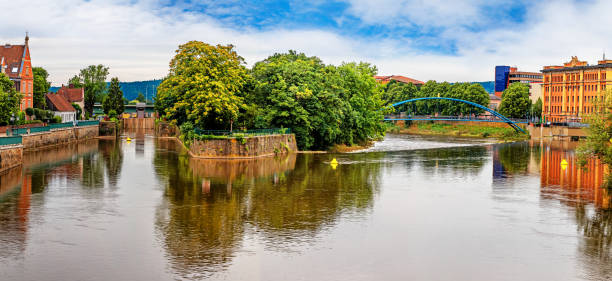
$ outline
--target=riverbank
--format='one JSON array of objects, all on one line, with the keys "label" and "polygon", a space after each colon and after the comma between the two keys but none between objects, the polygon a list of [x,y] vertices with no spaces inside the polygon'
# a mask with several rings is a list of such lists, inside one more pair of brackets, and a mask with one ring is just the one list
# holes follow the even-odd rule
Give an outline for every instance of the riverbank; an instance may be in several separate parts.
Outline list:
[{"label": "riverbank", "polygon": [[389,125],[387,132],[389,133],[402,134],[427,135],[448,136],[471,138],[477,138],[488,139],[492,138],[503,142],[527,140],[531,137],[527,134],[518,133],[509,127],[494,127],[486,126],[454,124],[426,123],[418,122],[420,123],[414,123],[408,127],[403,127],[395,125]]}]

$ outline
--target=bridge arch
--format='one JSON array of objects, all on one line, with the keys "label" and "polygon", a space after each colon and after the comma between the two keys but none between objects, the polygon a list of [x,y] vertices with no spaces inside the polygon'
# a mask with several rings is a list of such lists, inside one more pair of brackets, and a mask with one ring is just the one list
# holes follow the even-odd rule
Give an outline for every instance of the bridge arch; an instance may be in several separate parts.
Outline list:
[{"label": "bridge arch", "polygon": [[465,103],[466,104],[482,109],[490,113],[494,116],[500,119],[506,123],[516,131],[518,132],[527,133],[513,121],[501,114],[485,106],[469,101],[460,99],[444,97],[426,97],[422,98],[416,98],[402,101],[395,103],[390,106],[395,107],[403,104],[408,103],[424,100],[447,100]]}]

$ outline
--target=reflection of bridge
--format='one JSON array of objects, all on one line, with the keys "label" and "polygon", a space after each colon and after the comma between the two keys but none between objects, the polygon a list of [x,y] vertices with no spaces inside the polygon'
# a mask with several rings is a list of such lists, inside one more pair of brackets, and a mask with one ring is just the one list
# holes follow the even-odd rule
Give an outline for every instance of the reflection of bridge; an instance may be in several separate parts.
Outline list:
[{"label": "reflection of bridge", "polygon": [[495,122],[506,123],[516,131],[526,133],[517,123],[529,123],[525,120],[512,120],[497,112],[485,106],[469,101],[459,99],[444,97],[426,97],[424,98],[416,98],[403,101],[392,104],[391,106],[395,107],[407,103],[412,103],[417,101],[434,100],[446,100],[464,103],[489,112],[492,116],[473,117],[475,116],[402,116],[400,117],[386,116],[384,120],[387,121],[395,121],[404,120],[417,121],[421,120],[432,121],[464,121],[487,122]]}]

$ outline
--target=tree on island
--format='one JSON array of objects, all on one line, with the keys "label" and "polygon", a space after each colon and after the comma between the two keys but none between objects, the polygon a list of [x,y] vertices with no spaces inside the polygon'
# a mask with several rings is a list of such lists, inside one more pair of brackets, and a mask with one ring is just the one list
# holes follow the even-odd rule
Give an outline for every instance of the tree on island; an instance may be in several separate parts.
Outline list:
[{"label": "tree on island", "polygon": [[237,119],[240,109],[244,107],[243,91],[247,73],[243,58],[238,55],[231,44],[226,46],[220,45],[214,46],[198,41],[191,41],[180,46],[170,64],[169,76],[159,85],[155,107],[162,117],[179,124],[189,121],[199,128],[214,129],[228,129],[232,126],[232,122]]},{"label": "tree on island", "polygon": [[531,101],[529,98],[529,85],[522,83],[512,83],[507,89],[503,91],[502,98],[499,109],[499,113],[509,118],[525,118],[529,113],[531,106]]},{"label": "tree on island", "polygon": [[0,73],[0,125],[4,125],[9,124],[11,116],[18,116],[19,112],[19,106],[22,98],[22,94],[16,91],[14,87],[14,82],[9,79],[4,73]]},{"label": "tree on island", "polygon": [[32,67],[33,77],[33,107],[35,108],[46,109],[46,101],[45,96],[49,91],[50,85],[51,83],[47,81],[48,73],[44,68],[40,67]]},{"label": "tree on island", "polygon": [[104,113],[108,115],[112,110],[115,115],[121,115],[124,111],[124,99],[122,90],[120,88],[119,81],[117,77],[112,78],[109,86],[108,93],[105,97],[102,104]]},{"label": "tree on island", "polygon": [[87,117],[93,116],[93,107],[97,99],[99,102],[106,88],[106,79],[109,73],[109,68],[101,64],[97,65],[91,65],[86,68],[80,70],[79,75],[74,77],[69,80],[69,83],[75,85],[75,87],[84,87],[85,94],[84,101],[84,110]]}]

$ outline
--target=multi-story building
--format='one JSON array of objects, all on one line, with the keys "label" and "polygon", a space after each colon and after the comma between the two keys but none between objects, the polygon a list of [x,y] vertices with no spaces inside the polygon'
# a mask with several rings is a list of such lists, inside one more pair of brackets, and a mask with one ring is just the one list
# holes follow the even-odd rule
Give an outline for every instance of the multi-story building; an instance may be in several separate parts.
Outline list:
[{"label": "multi-story building", "polygon": [[7,44],[3,46],[0,46],[0,73],[6,74],[15,84],[15,89],[23,94],[23,98],[20,105],[22,111],[29,107],[33,107],[33,78],[32,67],[28,42],[30,38],[26,35],[24,45],[13,45]]},{"label": "multi-story building", "polygon": [[[495,96],[501,97],[504,90],[507,89],[510,84],[515,82],[526,83],[530,85],[530,88],[537,87],[541,86],[537,83],[541,83],[543,77],[542,73],[536,72],[530,72],[518,71],[517,67],[503,66],[495,66]],[[530,90],[530,97],[533,92]],[[537,91],[538,89],[534,89]]]},{"label": "multi-story building", "polygon": [[600,99],[603,91],[612,86],[612,60],[607,60],[604,55],[603,59],[599,61],[597,65],[588,65],[586,61],[581,61],[575,56],[568,62],[561,66],[545,66],[542,71],[544,75],[543,89],[542,93],[543,97],[543,116],[547,122],[581,122],[583,117],[596,111],[596,101]]}]

